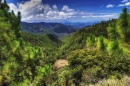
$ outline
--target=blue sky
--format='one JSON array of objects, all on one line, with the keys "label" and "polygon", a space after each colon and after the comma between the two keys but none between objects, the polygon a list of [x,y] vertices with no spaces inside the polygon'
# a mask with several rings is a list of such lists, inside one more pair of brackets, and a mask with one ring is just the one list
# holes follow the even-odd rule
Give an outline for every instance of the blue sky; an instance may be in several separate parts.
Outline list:
[{"label": "blue sky", "polygon": [[130,0],[7,0],[7,2],[10,7],[10,9],[15,11],[16,14],[19,11],[21,11],[22,15],[22,21],[31,22],[69,22],[91,22],[96,21],[107,20],[111,18],[118,18],[118,17],[121,12],[122,8],[130,6]]}]

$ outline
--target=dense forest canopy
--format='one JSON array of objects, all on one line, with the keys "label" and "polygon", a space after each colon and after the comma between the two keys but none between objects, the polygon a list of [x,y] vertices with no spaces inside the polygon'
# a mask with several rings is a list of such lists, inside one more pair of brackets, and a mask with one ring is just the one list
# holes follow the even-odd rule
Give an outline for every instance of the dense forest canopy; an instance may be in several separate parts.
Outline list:
[{"label": "dense forest canopy", "polygon": [[[3,2],[0,1],[0,85],[3,86],[84,86],[88,85],[103,86],[112,86],[116,84],[119,86],[126,86],[130,84],[130,76],[129,78],[130,72],[130,19],[130,15],[127,8],[123,8],[122,12],[118,19],[114,19],[107,21],[103,21],[99,23],[92,26],[83,28],[74,33],[71,34],[65,37],[61,40],[57,39],[54,35],[50,34],[43,35],[33,34],[21,31],[21,27],[20,23],[21,19],[21,14],[19,11],[16,16],[13,11],[9,12],[9,7],[6,2],[6,0]],[[54,62],[59,59],[63,59],[67,62],[67,66],[54,70]]]},{"label": "dense forest canopy", "polygon": [[30,84],[34,85],[32,86],[39,84],[41,79],[47,75],[52,70],[52,66],[51,63],[46,63],[45,59],[43,59],[45,55],[42,49],[42,46],[41,48],[38,46],[31,44],[31,42],[24,41],[21,35],[21,28],[20,24],[21,18],[21,14],[19,11],[17,15],[15,15],[13,11],[9,12],[9,7],[6,2],[6,0],[4,0],[3,4],[1,1],[0,10],[0,48],[0,85],[5,86],[26,86]]}]

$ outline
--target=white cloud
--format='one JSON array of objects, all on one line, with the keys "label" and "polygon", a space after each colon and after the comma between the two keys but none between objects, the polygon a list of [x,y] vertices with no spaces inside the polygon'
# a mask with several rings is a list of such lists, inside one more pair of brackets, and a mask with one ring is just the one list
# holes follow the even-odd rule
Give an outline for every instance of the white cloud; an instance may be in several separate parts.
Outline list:
[{"label": "white cloud", "polygon": [[119,4],[119,7],[124,6],[126,5],[124,4]]},{"label": "white cloud", "polygon": [[88,16],[82,16],[82,18],[86,18]]},{"label": "white cloud", "polygon": [[115,16],[112,14],[113,15],[109,14],[107,15],[95,15],[97,16],[92,15],[89,17],[96,17],[101,18],[99,17],[104,18],[109,18]]},{"label": "white cloud", "polygon": [[70,9],[69,7],[65,5],[66,6],[63,6],[62,10],[65,11],[70,12],[74,11],[74,9]]},{"label": "white cloud", "polygon": [[123,4],[119,4],[119,7],[124,6],[130,6],[130,2],[127,2]]},{"label": "white cloud", "polygon": [[19,11],[16,6],[12,3],[7,4],[10,6],[10,9],[14,10],[14,11],[16,15],[18,11]]},{"label": "white cloud", "polygon": [[[19,3],[16,5],[12,3],[7,4],[9,5],[11,10],[15,10],[14,11],[16,15],[18,11],[20,11],[22,15],[22,21],[30,22],[34,22],[34,21],[38,22],[39,20],[39,22],[44,21],[62,21],[64,19],[70,19],[70,20],[74,18],[76,19],[89,18],[87,19],[92,18],[94,19],[95,18],[99,19],[102,18],[104,19],[109,18],[107,19],[111,18],[115,18],[117,15],[114,13],[98,13],[88,12],[84,12],[79,10],[75,10],[66,5],[65,5],[60,9],[58,9],[57,5],[55,5],[51,6],[47,4],[43,4],[42,1],[43,0],[31,0],[29,1],[24,2],[20,3]],[[108,8],[113,7],[115,6],[113,4],[111,7],[111,4],[109,4]]]},{"label": "white cloud", "polygon": [[21,12],[22,16],[22,21],[33,21],[37,20],[42,21],[47,20],[62,19],[66,19],[71,17],[75,15],[76,13],[77,12],[73,9],[69,8],[70,7],[66,5],[64,6],[63,6],[61,10],[58,10],[58,7],[55,5],[54,4],[51,8],[51,6],[47,4],[43,4],[42,1],[43,0],[29,0],[31,1],[22,2],[24,3],[19,3],[16,5],[12,3],[7,4],[9,5],[11,10],[14,10],[15,14],[19,11]]},{"label": "white cloud", "polygon": [[125,5],[126,6],[130,6],[130,2],[126,2]]},{"label": "white cloud", "polygon": [[82,18],[89,18],[87,17],[96,18],[111,18],[116,17],[117,13],[110,13],[112,14],[108,13],[109,14],[105,13],[100,13],[96,15],[94,15],[82,16]]},{"label": "white cloud", "polygon": [[52,6],[54,11],[58,11],[58,7],[55,5]]},{"label": "white cloud", "polygon": [[105,7],[108,8],[113,8],[115,6],[113,4],[109,4]]},{"label": "white cloud", "polygon": [[128,0],[123,0],[120,2],[125,3],[123,2],[128,2]]}]

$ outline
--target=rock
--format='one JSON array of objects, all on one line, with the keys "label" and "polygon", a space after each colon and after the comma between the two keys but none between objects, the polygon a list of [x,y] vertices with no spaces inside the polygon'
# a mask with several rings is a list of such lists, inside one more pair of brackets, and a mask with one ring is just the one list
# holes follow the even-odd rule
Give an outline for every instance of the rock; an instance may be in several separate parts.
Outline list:
[{"label": "rock", "polygon": [[61,59],[57,60],[54,64],[53,69],[56,70],[57,70],[64,67],[69,65],[67,60],[64,59]]}]

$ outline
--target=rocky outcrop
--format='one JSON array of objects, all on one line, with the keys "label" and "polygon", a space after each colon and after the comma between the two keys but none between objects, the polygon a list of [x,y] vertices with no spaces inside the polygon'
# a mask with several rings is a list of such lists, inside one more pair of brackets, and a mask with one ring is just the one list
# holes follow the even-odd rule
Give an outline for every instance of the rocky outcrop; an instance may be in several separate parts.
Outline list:
[{"label": "rocky outcrop", "polygon": [[56,70],[57,70],[64,67],[69,65],[67,60],[64,59],[61,59],[57,60],[54,64],[53,69]]}]

